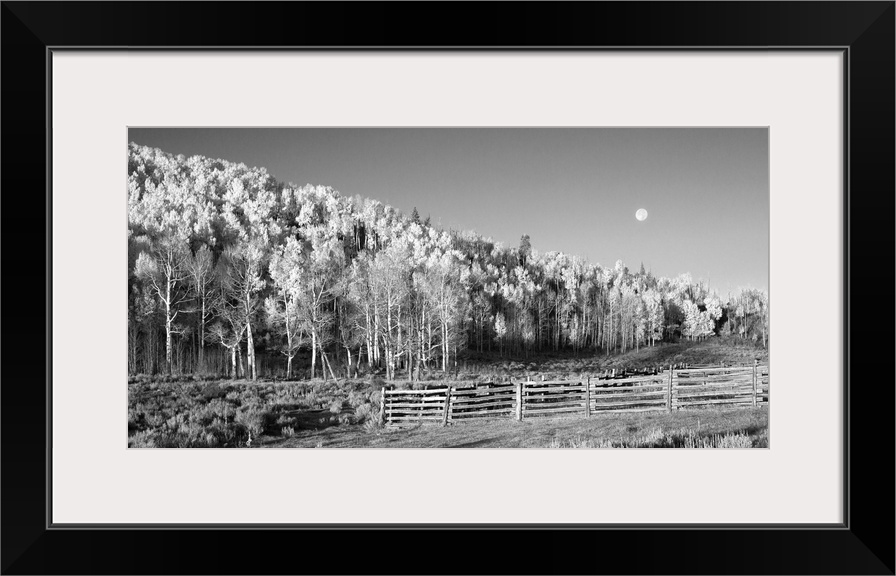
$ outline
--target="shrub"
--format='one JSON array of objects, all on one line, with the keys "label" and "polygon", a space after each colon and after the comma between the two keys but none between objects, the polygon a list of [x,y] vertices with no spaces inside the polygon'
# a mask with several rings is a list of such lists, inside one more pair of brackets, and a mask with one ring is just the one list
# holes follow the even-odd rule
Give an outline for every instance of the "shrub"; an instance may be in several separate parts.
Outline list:
[{"label": "shrub", "polygon": [[190,413],[190,421],[204,427],[212,423],[218,415],[215,413],[214,408],[209,405],[208,405],[192,410]]},{"label": "shrub", "polygon": [[149,428],[156,428],[161,426],[165,423],[169,416],[167,412],[160,409],[159,409],[144,413],[144,418],[146,423]]},{"label": "shrub", "polygon": [[280,414],[277,418],[276,423],[278,426],[285,427],[295,427],[297,424],[297,420],[295,417],[289,416],[285,414]]},{"label": "shrub", "polygon": [[692,430],[684,429],[677,432],[664,432],[656,427],[641,435],[618,440],[612,440],[603,438],[595,439],[577,437],[566,440],[552,438],[549,447],[554,448],[749,448],[754,446],[753,439],[747,434],[740,432],[702,436]]},{"label": "shrub", "polygon": [[209,426],[208,431],[214,434],[224,446],[234,446],[245,433],[245,428],[239,423],[232,421],[225,423],[222,419],[217,419]]},{"label": "shrub", "polygon": [[293,427],[289,427],[285,426],[281,428],[281,435],[287,437],[292,437],[295,435],[295,431]]},{"label": "shrub", "polygon": [[140,431],[128,438],[128,448],[153,448],[157,446],[153,437],[153,433],[149,431]]},{"label": "shrub", "polygon": [[710,438],[704,440],[704,445],[693,446],[695,447],[731,448],[749,448],[753,447],[753,442],[749,435],[743,434],[726,434],[724,435],[716,435]]},{"label": "shrub", "polygon": [[263,434],[267,428],[271,425],[272,415],[269,411],[257,405],[249,405],[251,406],[241,408],[237,413],[235,421],[245,427],[246,430],[250,432],[255,436],[259,436]]},{"label": "shrub", "polygon": [[323,409],[318,421],[310,420],[316,428],[337,424],[366,424],[371,430],[379,427],[380,388],[383,382],[378,379],[337,384],[333,382],[258,384],[215,378],[158,375],[154,377],[138,375],[129,377],[128,396],[128,424],[129,446],[186,447],[235,446],[245,444],[247,434],[251,433],[254,447],[256,437],[272,434],[297,434],[305,421],[297,417],[297,411]]},{"label": "shrub", "polygon": [[140,420],[142,416],[142,412],[141,412],[129,407],[128,412],[128,428],[129,432],[138,428]]},{"label": "shrub", "polygon": [[383,428],[384,424],[378,416],[374,417],[371,417],[364,420],[363,427],[366,432],[370,433],[378,431]]},{"label": "shrub", "polygon": [[357,422],[363,422],[372,417],[373,409],[371,404],[362,404],[355,409],[354,415]]},{"label": "shrub", "polygon": [[216,383],[210,383],[201,389],[200,396],[205,402],[215,399],[227,397],[228,393]]},{"label": "shrub", "polygon": [[348,395],[348,402],[350,406],[354,409],[367,402],[367,394],[360,390],[351,390]]}]

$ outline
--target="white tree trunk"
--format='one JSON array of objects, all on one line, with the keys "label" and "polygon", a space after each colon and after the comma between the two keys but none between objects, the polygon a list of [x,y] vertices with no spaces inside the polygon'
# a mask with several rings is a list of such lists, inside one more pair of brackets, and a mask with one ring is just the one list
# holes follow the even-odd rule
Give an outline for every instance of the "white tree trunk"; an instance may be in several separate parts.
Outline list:
[{"label": "white tree trunk", "polygon": [[290,329],[290,324],[289,309],[287,305],[286,323],[285,327],[287,339],[287,366],[286,377],[288,380],[291,376],[291,365],[294,354],[293,341],[293,335]]},{"label": "white tree trunk", "polygon": [[396,324],[397,338],[397,345],[395,353],[396,354],[398,363],[400,369],[400,362],[402,351],[402,337],[401,314],[401,306],[400,301],[397,310]]},{"label": "white tree trunk", "polygon": [[251,378],[253,381],[257,380],[257,373],[255,361],[255,352],[251,324],[247,320],[247,362]]},{"label": "white tree trunk", "polygon": [[206,299],[204,295],[202,298],[202,308],[200,320],[199,349],[199,367],[202,372],[206,372],[205,355],[204,347],[205,339],[205,329],[206,307]]},{"label": "white tree trunk", "polygon": [[173,283],[169,280],[166,284],[166,298],[165,302],[166,312],[166,368],[169,375],[172,373],[172,319],[170,303],[171,305],[171,284]]},{"label": "white tree trunk", "polygon": [[312,326],[312,358],[311,375],[311,379],[314,379],[315,375],[316,363],[316,356],[317,342],[316,329]]},{"label": "white tree trunk", "polygon": [[387,368],[387,379],[390,380],[394,379],[394,357],[391,343],[392,339],[391,305],[391,298],[387,302],[387,337],[385,340],[385,349]]},{"label": "white tree trunk", "polygon": [[420,344],[420,350],[418,354],[418,365],[417,370],[419,375],[421,362],[425,366],[428,351],[425,345],[425,333],[426,321],[425,308],[426,304],[424,301],[421,307],[421,315],[418,336]]},{"label": "white tree trunk", "polygon": [[[372,353],[373,352],[372,335],[375,337],[375,333],[372,332],[369,306],[365,306],[366,337],[367,357],[368,367],[372,369],[374,360]],[[360,348],[359,350],[358,362],[360,362]]]},{"label": "white tree trunk", "polygon": [[448,369],[448,338],[447,327],[446,323],[443,318],[441,327],[442,329],[442,366],[443,372],[447,373]]},{"label": "white tree trunk", "polygon": [[322,347],[321,346],[322,369],[326,380],[326,371],[328,368],[330,375],[335,382],[337,380],[336,376],[328,359]]},{"label": "white tree trunk", "polygon": [[374,311],[374,336],[373,340],[374,348],[374,364],[378,366],[380,365],[380,350],[379,346],[380,324],[379,308],[375,300]]}]

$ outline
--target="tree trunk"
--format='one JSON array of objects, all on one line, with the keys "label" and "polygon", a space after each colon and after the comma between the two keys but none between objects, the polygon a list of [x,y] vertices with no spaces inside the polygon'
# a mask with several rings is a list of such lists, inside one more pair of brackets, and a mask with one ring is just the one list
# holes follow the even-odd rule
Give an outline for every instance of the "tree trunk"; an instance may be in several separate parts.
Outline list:
[{"label": "tree trunk", "polygon": [[287,347],[287,364],[286,379],[288,380],[291,376],[291,367],[292,359],[294,355],[294,349],[292,343],[293,339],[293,335],[289,328],[289,324],[288,307],[287,310],[286,325]]},{"label": "tree trunk", "polygon": [[[372,351],[373,345],[371,341],[371,334],[376,335],[372,330],[369,306],[365,306],[366,335],[367,355],[368,367],[372,369],[374,361]],[[359,350],[359,363],[360,361],[360,348]]]},{"label": "tree trunk", "polygon": [[324,369],[324,374],[326,374],[326,369],[329,369],[330,374],[334,381],[337,381],[337,378],[322,347],[321,349],[322,365]]},{"label": "tree trunk", "polygon": [[387,380],[392,380],[394,377],[394,373],[392,365],[391,353],[392,351],[388,339],[384,338],[384,353],[386,357],[385,367]]},{"label": "tree trunk", "polygon": [[128,358],[129,374],[131,375],[136,374],[137,368],[137,356],[138,328],[135,321],[131,320],[128,327]]},{"label": "tree trunk", "polygon": [[205,356],[204,348],[205,336],[204,327],[205,329],[206,307],[206,300],[203,296],[201,307],[202,307],[201,314],[199,321],[199,370],[205,373],[206,371]]},{"label": "tree trunk", "polygon": [[447,337],[447,330],[444,321],[442,321],[441,332],[442,330],[442,344],[441,348],[442,356],[442,369],[445,374],[448,370],[448,358],[447,352],[448,348]]},{"label": "tree trunk", "polygon": [[172,319],[170,307],[171,299],[171,283],[170,281],[166,283],[166,298],[165,302],[166,310],[166,366],[167,372],[170,376],[172,373]]},{"label": "tree trunk", "polygon": [[312,381],[315,377],[316,369],[316,354],[317,344],[316,329],[312,328],[312,354],[311,373],[311,377]]},{"label": "tree trunk", "polygon": [[418,339],[420,344],[420,348],[417,359],[417,371],[419,376],[421,362],[425,364],[428,350],[425,346],[425,329],[426,325],[425,306],[425,302],[421,304],[421,313],[420,322],[418,330]]},{"label": "tree trunk", "polygon": [[400,364],[402,351],[402,337],[401,314],[401,307],[400,302],[397,308],[396,324],[397,334],[397,340],[396,355],[398,356],[397,360],[400,368]]},{"label": "tree trunk", "polygon": [[376,299],[374,301],[374,315],[373,319],[374,323],[373,341],[374,349],[374,363],[376,366],[380,366],[380,350],[379,346],[380,324],[379,308]]},{"label": "tree trunk", "polygon": [[321,346],[320,351],[322,370],[321,369],[322,376],[325,382],[327,381],[327,362],[326,357]]},{"label": "tree trunk", "polygon": [[392,321],[391,309],[392,303],[391,294],[388,294],[386,301],[386,331],[387,336],[384,340],[384,350],[386,357],[386,363],[387,379],[391,381],[394,377],[394,357],[392,345]]},{"label": "tree trunk", "polygon": [[427,356],[424,360],[424,365],[428,368],[429,355],[433,349],[432,344],[432,318],[427,325]]},{"label": "tree trunk", "polygon": [[150,324],[148,333],[149,341],[144,352],[145,359],[144,364],[149,374],[153,375],[156,373],[155,366],[155,342],[157,338],[157,331],[151,322]]},{"label": "tree trunk", "polygon": [[250,376],[253,381],[257,380],[257,372],[255,358],[255,352],[252,332],[251,327],[251,323],[247,322],[247,361],[248,367],[251,373]]},{"label": "tree trunk", "polygon": [[231,378],[236,381],[237,377],[237,347],[235,346],[230,349],[231,355]]},{"label": "tree trunk", "polygon": [[416,379],[419,381],[421,377],[421,357],[418,353],[418,355],[416,358],[416,367],[415,365]]}]

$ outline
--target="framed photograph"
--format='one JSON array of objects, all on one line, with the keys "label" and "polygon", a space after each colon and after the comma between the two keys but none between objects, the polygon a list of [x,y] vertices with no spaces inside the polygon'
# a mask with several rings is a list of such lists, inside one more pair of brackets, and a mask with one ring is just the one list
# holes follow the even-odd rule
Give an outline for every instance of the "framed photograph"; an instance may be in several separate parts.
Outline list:
[{"label": "framed photograph", "polygon": [[[769,129],[749,127],[468,127],[128,128],[128,448],[768,448],[770,403],[769,338]],[[219,158],[246,156],[266,160],[266,168],[252,168]],[[675,269],[710,270],[703,279]],[[669,245],[671,236],[690,248],[683,252]]]},{"label": "framed photograph", "polygon": [[[894,573],[893,390],[886,363],[894,340],[884,303],[893,296],[894,134],[894,2],[465,4],[157,3],[3,3],[3,189],[5,242],[2,564],[3,573],[354,573],[471,571],[463,546],[479,538],[509,552],[479,556],[472,571],[530,573]],[[47,287],[39,304],[21,288]]]}]

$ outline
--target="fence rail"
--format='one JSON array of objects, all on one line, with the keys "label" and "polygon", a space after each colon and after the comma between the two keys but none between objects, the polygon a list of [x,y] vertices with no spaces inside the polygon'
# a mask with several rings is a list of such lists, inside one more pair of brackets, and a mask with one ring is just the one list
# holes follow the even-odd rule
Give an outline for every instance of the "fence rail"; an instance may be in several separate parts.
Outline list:
[{"label": "fence rail", "polygon": [[766,405],[769,401],[769,367],[756,364],[752,366],[723,367],[715,366],[677,368],[674,364],[665,370],[638,376],[615,377],[607,374],[578,380],[526,381],[445,386],[421,390],[382,389],[380,410],[383,421],[389,426],[399,426],[439,422],[443,425],[462,420],[480,418],[513,418],[520,420],[533,417],[580,414],[587,417],[597,412],[672,411],[681,409],[719,405],[746,406]]}]

